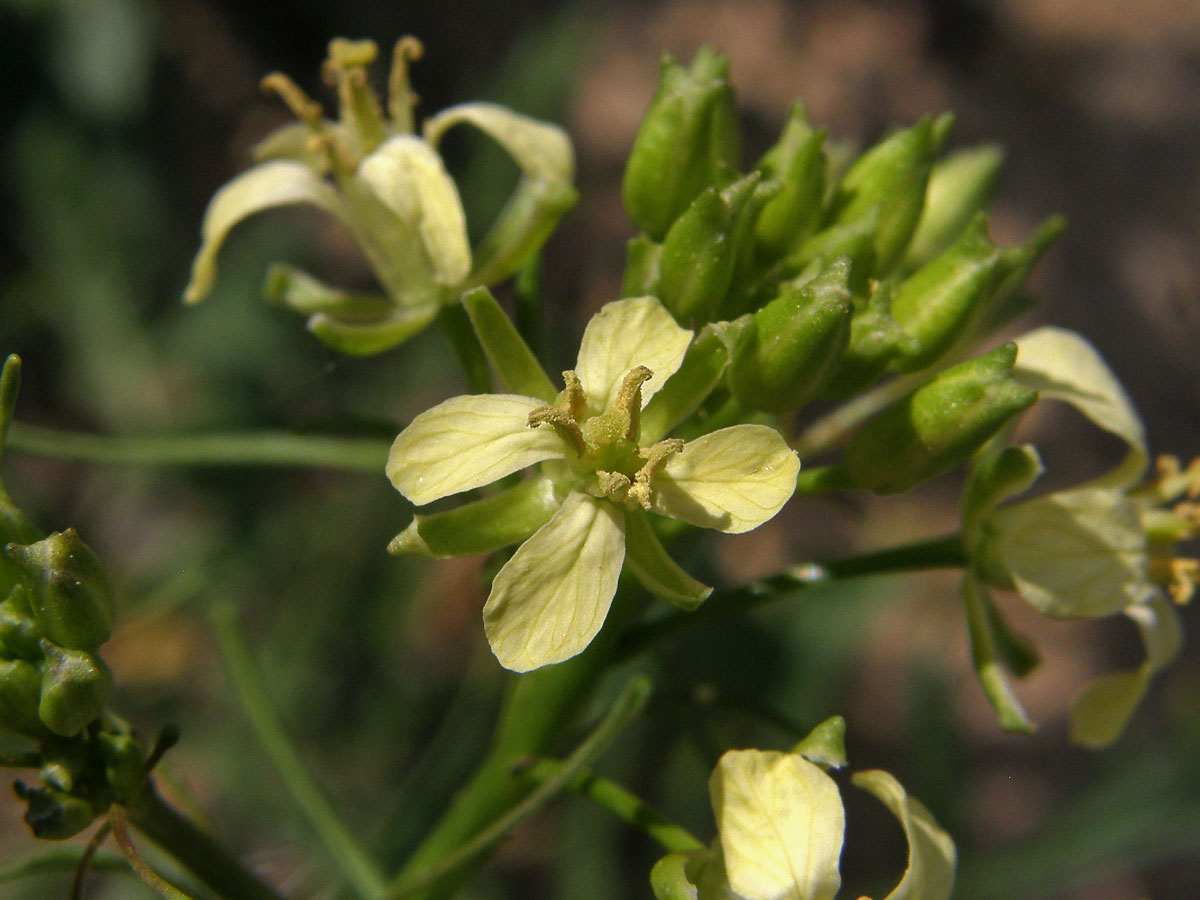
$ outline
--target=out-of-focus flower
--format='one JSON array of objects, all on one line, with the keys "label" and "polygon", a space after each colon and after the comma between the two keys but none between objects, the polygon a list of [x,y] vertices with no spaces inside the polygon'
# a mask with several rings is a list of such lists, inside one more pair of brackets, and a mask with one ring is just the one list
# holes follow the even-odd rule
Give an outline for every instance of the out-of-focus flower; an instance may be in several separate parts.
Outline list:
[{"label": "out-of-focus flower", "polygon": [[[417,416],[395,441],[387,465],[388,476],[403,495],[418,505],[483,486],[536,463],[545,464],[520,495],[525,523],[537,528],[496,575],[483,611],[486,634],[501,664],[523,672],[569,658],[585,648],[604,623],[624,562],[652,592],[691,609],[711,591],[679,570],[660,545],[643,513],[648,511],[732,534],[752,530],[773,517],[794,492],[799,462],[777,431],[763,425],[735,425],[689,441],[667,438],[643,444],[642,409],[680,367],[693,339],[654,297],[642,297],[609,303],[587,325],[575,369],[564,373],[565,388],[552,404],[537,396],[481,395],[454,397]],[[392,543],[394,552],[439,552],[424,539],[419,519]],[[489,526],[497,510],[482,508],[473,527]],[[525,535],[506,534],[509,544]]]},{"label": "out-of-focus flower", "polygon": [[[572,184],[574,163],[572,145],[562,129],[487,102],[456,105],[425,121],[421,137],[414,133],[414,96],[408,82],[408,65],[422,54],[421,43],[408,36],[396,43],[385,114],[366,74],[378,52],[373,41],[333,40],[323,73],[337,91],[341,113],[336,121],[325,120],[322,108],[282,73],[269,74],[262,86],[283,99],[301,121],[272,132],[254,151],[259,163],[221,188],[211,200],[202,225],[202,242],[183,298],[196,303],[210,292],[216,275],[215,259],[228,233],[244,219],[272,207],[309,203],[333,215],[347,227],[370,264],[386,296],[374,297],[333,288],[288,266],[275,267],[266,285],[269,298],[307,316],[309,329],[326,344],[353,355],[375,353],[399,343],[426,326],[445,303],[455,302],[468,287],[499,282],[515,272],[541,245],[577,196]],[[507,205],[476,248],[470,247],[461,197],[436,148],[447,131],[458,124],[471,124],[502,145],[523,174]]]}]

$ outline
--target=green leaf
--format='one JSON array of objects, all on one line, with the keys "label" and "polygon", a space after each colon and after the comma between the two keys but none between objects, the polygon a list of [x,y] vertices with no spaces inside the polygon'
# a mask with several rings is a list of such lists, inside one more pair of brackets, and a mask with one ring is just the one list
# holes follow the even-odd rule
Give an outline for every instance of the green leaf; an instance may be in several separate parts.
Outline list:
[{"label": "green leaf", "polygon": [[626,513],[626,565],[644,587],[656,596],[686,611],[697,609],[714,589],[689,576],[666,552],[642,510],[635,510]]},{"label": "green leaf", "polygon": [[534,354],[504,311],[486,287],[480,287],[464,293],[462,302],[485,354],[506,388],[513,393],[539,398],[549,404],[554,402],[558,392]]}]

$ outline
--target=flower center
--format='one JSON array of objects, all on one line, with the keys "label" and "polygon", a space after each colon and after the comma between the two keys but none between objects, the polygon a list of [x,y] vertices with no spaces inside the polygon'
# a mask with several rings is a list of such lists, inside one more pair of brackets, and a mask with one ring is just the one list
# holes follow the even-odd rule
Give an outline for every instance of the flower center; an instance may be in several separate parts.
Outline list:
[{"label": "flower center", "polygon": [[590,492],[623,503],[635,503],[646,509],[650,508],[652,478],[671,456],[683,450],[684,442],[679,439],[666,439],[647,447],[639,447],[642,399],[641,386],[654,375],[648,367],[637,366],[626,374],[606,410],[596,415],[586,416],[587,398],[576,373],[570,370],[563,373],[565,387],[554,405],[537,408],[528,417],[528,427],[535,428],[545,425],[553,427],[576,453],[581,474],[593,482]]}]

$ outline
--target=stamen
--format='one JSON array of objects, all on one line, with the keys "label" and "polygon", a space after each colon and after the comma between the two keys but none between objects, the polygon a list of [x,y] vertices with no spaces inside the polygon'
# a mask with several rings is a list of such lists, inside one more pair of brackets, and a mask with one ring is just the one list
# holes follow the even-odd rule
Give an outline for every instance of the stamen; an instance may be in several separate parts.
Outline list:
[{"label": "stamen", "polygon": [[575,451],[581,457],[585,455],[587,449],[582,433],[578,424],[566,411],[556,406],[544,406],[531,411],[526,422],[529,428],[536,428],[542,425],[551,425],[559,434]]},{"label": "stamen", "polygon": [[412,134],[415,130],[413,111],[419,99],[418,95],[412,91],[409,76],[409,64],[418,60],[423,56],[423,46],[419,40],[412,36],[403,36],[396,44],[393,53],[393,62],[389,80],[388,112],[395,132],[403,134]]},{"label": "stamen", "polygon": [[678,438],[670,438],[658,442],[647,448],[640,448],[637,455],[646,461],[636,474],[633,485],[629,492],[629,496],[647,510],[651,509],[651,480],[671,456],[684,450],[685,442]]},{"label": "stamen", "polygon": [[585,411],[586,397],[581,383],[576,373],[572,369],[562,372],[564,383],[564,390],[560,396],[558,403],[559,407],[564,409],[571,417],[577,421],[582,418]]},{"label": "stamen", "polygon": [[361,158],[376,148],[388,135],[377,96],[370,86],[366,67],[374,61],[377,55],[377,46],[371,40],[353,41],[337,38],[330,42],[328,56],[322,68],[323,76],[327,83],[336,86],[339,97],[341,121],[351,136],[356,155]]},{"label": "stamen", "polygon": [[623,502],[630,493],[632,482],[628,477],[622,473],[599,470],[597,474],[600,488],[605,495],[618,502]]},{"label": "stamen", "polygon": [[640,431],[641,393],[641,386],[653,377],[653,372],[647,366],[639,365],[626,374],[619,389],[610,406],[610,410],[629,416],[625,432],[625,439],[636,442]]},{"label": "stamen", "polygon": [[317,132],[324,132],[323,111],[321,104],[313,100],[288,76],[278,71],[267,75],[260,81],[260,87],[264,92],[276,94],[297,118]]}]

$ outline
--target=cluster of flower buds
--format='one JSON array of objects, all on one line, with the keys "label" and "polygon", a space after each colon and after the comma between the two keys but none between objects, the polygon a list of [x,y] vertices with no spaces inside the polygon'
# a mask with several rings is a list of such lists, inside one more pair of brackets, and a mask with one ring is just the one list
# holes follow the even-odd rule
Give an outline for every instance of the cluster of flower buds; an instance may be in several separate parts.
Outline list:
[{"label": "cluster of flower buds", "polygon": [[[729,321],[733,352],[727,375],[728,390],[744,409],[789,414],[812,400],[850,398],[883,376],[941,369],[1016,304],[1016,289],[1061,230],[1061,220],[1049,219],[1020,247],[1000,248],[989,238],[984,209],[998,172],[1001,154],[993,147],[974,148],[938,159],[952,116],[929,117],[888,137],[851,162],[827,151],[824,131],[812,128],[800,103],[793,107],[779,139],[745,175],[738,170],[741,141],[726,58],[702,49],[687,67],[665,58],[657,91],[639,131],[625,174],[623,195],[627,212],[643,232],[631,241],[624,294],[654,294],[684,326]],[[853,463],[848,471],[855,486],[882,492],[902,491],[961,462],[1035,397],[1011,381],[1012,353],[1004,350],[934,379],[904,400],[859,441],[853,455],[861,461],[887,443],[887,474],[872,471],[878,464]]]},{"label": "cluster of flower buds", "polygon": [[[78,833],[134,782],[145,760],[141,746],[118,723],[102,721],[111,690],[112,674],[97,652],[113,633],[114,597],[98,558],[72,528],[40,539],[38,530],[0,488],[0,613],[0,731],[20,736],[31,749],[16,761],[39,770],[40,785],[32,788],[17,781],[16,791],[28,804],[26,820],[38,837],[60,839]],[[2,382],[4,431],[9,422],[18,380],[19,360],[10,356],[4,367]]]}]

